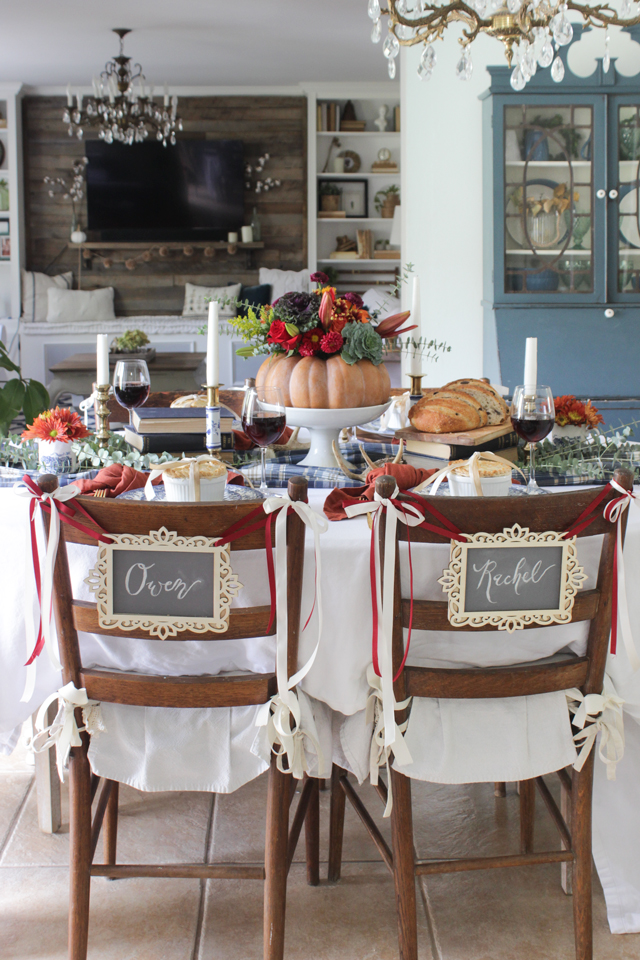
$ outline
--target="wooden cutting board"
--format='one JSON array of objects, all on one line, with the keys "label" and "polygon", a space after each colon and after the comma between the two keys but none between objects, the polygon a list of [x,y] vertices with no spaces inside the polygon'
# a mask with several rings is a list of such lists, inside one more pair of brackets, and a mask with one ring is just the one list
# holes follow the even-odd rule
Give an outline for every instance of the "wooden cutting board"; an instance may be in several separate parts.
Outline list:
[{"label": "wooden cutting board", "polygon": [[471,446],[479,445],[512,432],[513,428],[510,421],[499,425],[487,426],[471,430],[452,433],[427,433],[421,432],[411,427],[395,430],[396,439],[410,439],[418,441],[433,442]]}]

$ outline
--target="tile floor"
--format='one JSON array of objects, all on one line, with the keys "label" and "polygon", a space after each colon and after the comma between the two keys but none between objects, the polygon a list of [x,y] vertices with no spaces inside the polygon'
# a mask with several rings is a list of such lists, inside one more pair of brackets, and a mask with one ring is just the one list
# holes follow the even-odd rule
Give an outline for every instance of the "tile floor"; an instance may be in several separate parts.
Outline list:
[{"label": "tile floor", "polygon": [[[114,881],[93,879],[89,960],[261,960],[262,891],[260,882],[137,879]],[[558,866],[545,866],[422,879],[419,892],[420,960],[573,960],[571,899],[561,892]],[[63,829],[50,837],[38,830],[32,768],[22,745],[11,758],[0,758],[0,956],[5,960],[66,960],[68,831],[65,788],[63,792]],[[306,886],[302,843],[288,880],[286,960],[391,960],[398,957],[392,881],[347,804],[343,880],[337,885]],[[144,794],[127,787],[121,790],[118,854],[122,862],[200,859],[257,862],[263,858],[265,782],[264,776],[231,796],[196,794]],[[452,787],[419,784],[413,789],[417,847],[421,856],[518,849],[517,797],[512,783],[506,799],[495,799],[491,785]],[[636,960],[640,955],[640,936],[613,936],[609,933],[602,894],[596,878],[594,910],[595,960]],[[538,802],[538,843],[555,843],[554,830]],[[322,854],[326,856],[329,794],[321,794]],[[377,815],[378,806],[371,790],[363,789]]]}]

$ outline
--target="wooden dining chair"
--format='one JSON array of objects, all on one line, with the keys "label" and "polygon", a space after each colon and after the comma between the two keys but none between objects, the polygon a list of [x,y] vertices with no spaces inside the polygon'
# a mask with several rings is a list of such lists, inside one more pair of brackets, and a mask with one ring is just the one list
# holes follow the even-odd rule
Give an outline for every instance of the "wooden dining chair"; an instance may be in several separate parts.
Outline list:
[{"label": "wooden dining chair", "polygon": [[[290,830],[290,809],[297,781],[279,770],[273,755],[270,763],[266,817],[265,865],[183,863],[119,865],[116,861],[118,782],[93,776],[88,757],[89,736],[84,732],[81,746],[72,748],[69,761],[70,844],[69,960],[86,960],[88,943],[90,880],[93,876],[115,878],[142,877],[264,880],[264,960],[283,960],[287,877],[304,822],[307,842],[307,880],[314,885],[319,882],[319,805],[318,780],[306,777]],[[78,631],[130,639],[152,639],[148,632],[100,628],[96,604],[73,600],[66,543],[97,545],[94,538],[62,522],[54,576],[54,607],[65,684],[73,682],[78,689],[85,688],[89,699],[101,702],[176,708],[212,708],[265,704],[276,692],[276,673],[223,676],[160,676],[84,668]],[[81,504],[102,531],[115,534],[145,535],[162,527],[186,537],[217,537],[256,508],[256,502],[233,504],[118,501],[80,497],[73,501]],[[293,512],[287,519],[288,676],[296,672],[301,608],[305,531],[303,521]],[[268,633],[270,606],[231,608],[226,633],[179,633],[175,639],[187,642],[260,638]],[[232,557],[235,550],[265,549],[265,534],[262,528],[231,543]],[[299,476],[288,481],[290,500],[307,500],[307,481]],[[42,491],[51,492],[57,487],[57,478],[45,475],[38,481]],[[101,829],[103,835],[104,863],[93,863]],[[80,710],[75,710],[79,728],[83,725]],[[45,530],[49,533],[49,519],[45,514]]]},{"label": "wooden dining chair", "polygon": [[[520,852],[503,856],[442,859],[418,859],[414,852],[410,779],[390,766],[393,805],[391,815],[391,849],[342,769],[333,766],[330,821],[329,880],[340,879],[345,802],[348,798],[375,843],[395,881],[400,960],[417,960],[416,877],[478,869],[501,868],[548,863],[572,864],[575,946],[576,960],[592,960],[592,874],[591,835],[593,767],[595,748],[580,771],[557,770],[563,790],[570,795],[570,818],[564,818],[543,776],[520,782]],[[579,687],[583,693],[602,693],[611,622],[613,565],[616,543],[616,525],[604,519],[602,511],[607,502],[620,495],[612,490],[598,508],[594,520],[578,537],[603,535],[596,588],[577,592],[571,622],[590,620],[586,654],[580,657],[568,654],[551,662],[480,668],[431,668],[406,666],[393,686],[397,703],[411,697],[467,699],[520,697]],[[519,498],[437,498],[438,511],[464,533],[499,533],[517,523],[535,532],[568,530],[597,495],[592,490]],[[401,595],[399,554],[396,542],[393,636],[393,674],[397,675],[404,655],[403,629],[409,626],[410,601]],[[563,850],[534,851],[535,792],[537,787],[559,832]],[[413,601],[413,629],[445,631],[460,629],[449,624],[447,601]],[[446,543],[446,538],[414,526],[409,533],[411,543]],[[396,482],[389,476],[376,480],[376,492],[383,498],[392,497]],[[626,470],[616,470],[615,480],[627,490],[632,490],[633,474]],[[380,517],[379,548],[384,553],[385,515]],[[397,523],[397,540],[407,540],[407,526]],[[387,799],[387,786],[380,782],[376,789],[384,803]],[[406,719],[405,711],[395,713],[399,723]],[[419,555],[413,554],[414,572],[419,566]],[[497,630],[497,626],[484,625],[474,629]],[[626,511],[621,520],[623,536],[626,524]]]}]

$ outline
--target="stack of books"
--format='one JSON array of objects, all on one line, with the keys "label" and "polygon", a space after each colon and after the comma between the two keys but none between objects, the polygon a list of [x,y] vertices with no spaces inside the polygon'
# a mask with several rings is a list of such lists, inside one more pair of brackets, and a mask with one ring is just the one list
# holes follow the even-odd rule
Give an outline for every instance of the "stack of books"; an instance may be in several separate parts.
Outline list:
[{"label": "stack of books", "polygon": [[[405,451],[404,458],[406,462],[416,467],[440,469],[452,460],[467,459],[476,451],[489,451],[512,462],[516,462],[518,454],[518,437],[509,422],[492,428],[487,427],[468,432],[459,436],[446,434],[441,435],[442,439],[436,439],[438,435],[430,434],[423,434],[411,427],[395,431],[395,438],[405,440]],[[473,438],[474,433],[478,434],[477,443]]]},{"label": "stack of books", "polygon": [[[133,426],[124,425],[124,440],[142,453],[170,453],[190,455],[199,455],[206,451],[205,439],[206,425],[205,407],[180,408],[143,406],[132,411]],[[223,406],[221,410],[221,446],[220,459],[233,463],[234,445],[233,430],[241,430],[241,425],[233,411]]]}]

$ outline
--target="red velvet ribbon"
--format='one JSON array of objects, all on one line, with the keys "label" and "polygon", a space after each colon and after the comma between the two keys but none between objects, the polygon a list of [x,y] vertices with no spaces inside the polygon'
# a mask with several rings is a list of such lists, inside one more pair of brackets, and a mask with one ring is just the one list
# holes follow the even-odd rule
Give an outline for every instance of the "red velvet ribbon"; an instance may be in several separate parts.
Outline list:
[{"label": "red velvet ribbon", "polygon": [[[380,509],[374,516],[371,528],[370,555],[370,575],[372,602],[372,660],[375,673],[380,676],[378,648],[378,612],[376,566],[376,527],[380,513]],[[402,495],[406,504],[408,499],[424,513],[427,511],[441,522],[441,527],[424,521],[416,526],[422,528],[447,538],[466,542],[466,538],[456,526],[439,512],[427,499],[406,491]],[[406,523],[410,582],[410,607],[407,640],[402,661],[393,679],[395,683],[401,675],[406,663],[410,647],[413,619],[413,569],[410,533],[410,526]],[[391,503],[406,517],[407,513],[404,503],[399,499],[392,499]],[[387,511],[384,503],[381,507],[382,511]]]},{"label": "red velvet ribbon", "polygon": [[[45,641],[42,622],[40,562],[35,523],[35,514],[36,504],[39,503],[41,510],[51,514],[51,502],[55,503],[61,521],[70,525],[96,540],[107,543],[112,542],[105,531],[98,533],[73,519],[76,511],[81,511],[92,523],[96,523],[88,512],[78,502],[72,507],[69,502],[60,501],[52,497],[43,498],[43,492],[40,488],[29,476],[25,474],[23,481],[33,495],[29,509],[30,535],[32,551],[32,559],[39,609],[38,632],[34,648],[25,665],[29,666],[42,651]],[[51,618],[51,609],[47,615]]]}]

